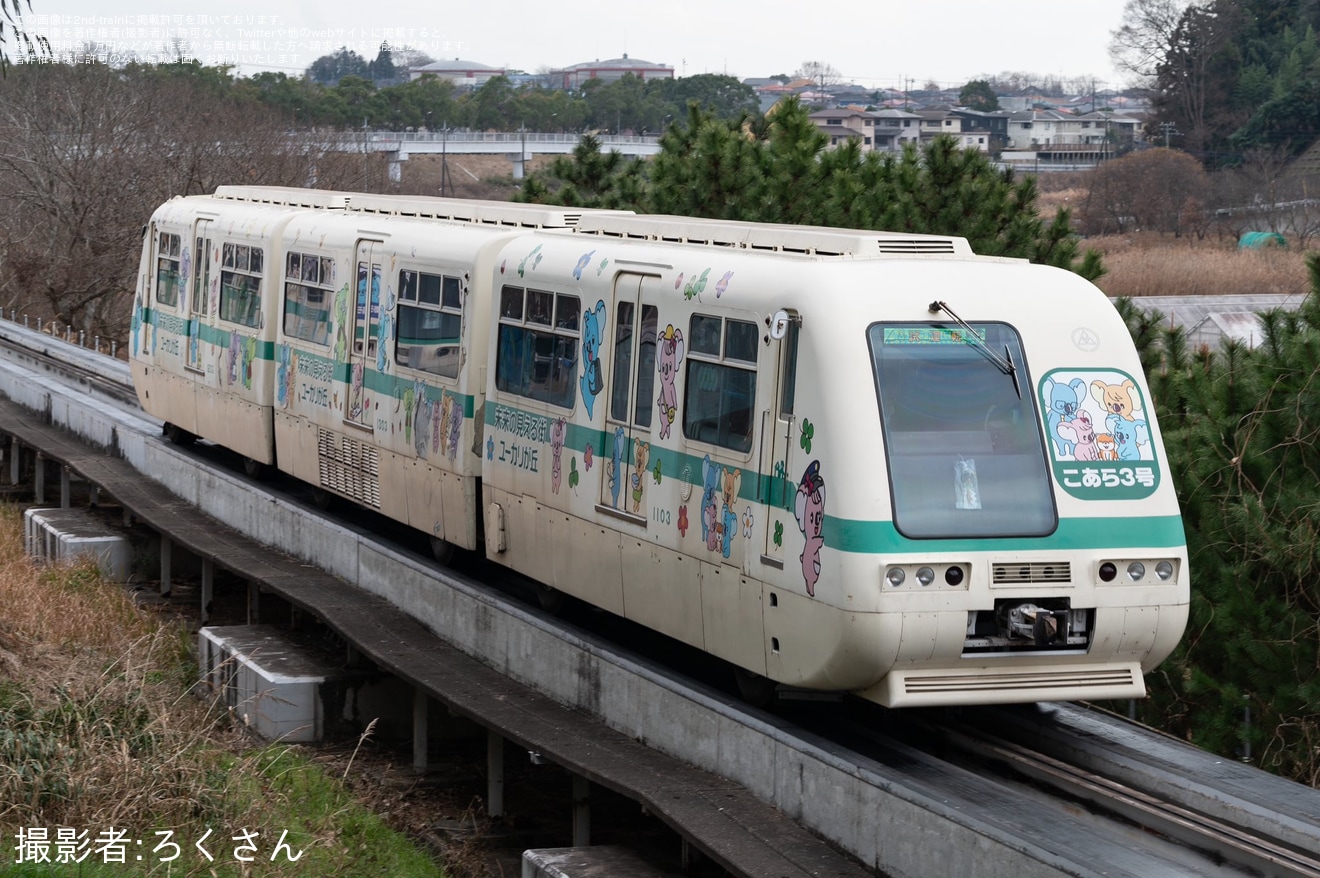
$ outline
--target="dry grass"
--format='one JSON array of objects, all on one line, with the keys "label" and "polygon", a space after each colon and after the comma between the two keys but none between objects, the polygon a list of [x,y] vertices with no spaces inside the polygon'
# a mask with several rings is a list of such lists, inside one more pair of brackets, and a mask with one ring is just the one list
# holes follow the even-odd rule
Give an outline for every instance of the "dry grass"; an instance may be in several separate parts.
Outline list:
[{"label": "dry grass", "polygon": [[191,820],[198,804],[218,793],[210,766],[196,759],[198,738],[216,730],[222,717],[195,699],[183,697],[188,687],[182,677],[187,646],[178,627],[158,624],[135,607],[122,590],[105,587],[94,564],[86,562],[69,567],[36,568],[24,557],[21,533],[14,510],[0,510],[0,724],[9,732],[0,741],[0,824],[118,826],[146,812],[168,821]]},{"label": "dry grass", "polygon": [[1237,250],[1237,245],[1153,235],[1127,235],[1091,238],[1083,241],[1083,247],[1100,250],[1108,273],[1097,283],[1110,296],[1140,297],[1145,296],[1254,294],[1259,295],[1304,296],[1310,291],[1304,253],[1296,249]]},{"label": "dry grass", "polygon": [[[247,875],[236,861],[207,863],[188,847],[209,830],[221,849],[243,826],[261,832],[262,875],[439,875],[436,864],[356,802],[338,779],[328,776],[298,748],[254,745],[221,707],[190,694],[198,672],[190,657],[191,634],[175,618],[158,618],[136,606],[121,587],[105,583],[92,563],[46,568],[34,566],[23,554],[20,515],[11,507],[0,507],[0,835],[13,840],[19,827],[72,827],[93,839],[110,827],[126,830],[145,845],[156,844],[155,830],[168,828],[190,856],[170,865],[170,875]],[[78,871],[87,875],[164,873],[164,864],[144,856],[142,863]],[[293,848],[304,853],[299,862],[267,861],[284,829]]]}]

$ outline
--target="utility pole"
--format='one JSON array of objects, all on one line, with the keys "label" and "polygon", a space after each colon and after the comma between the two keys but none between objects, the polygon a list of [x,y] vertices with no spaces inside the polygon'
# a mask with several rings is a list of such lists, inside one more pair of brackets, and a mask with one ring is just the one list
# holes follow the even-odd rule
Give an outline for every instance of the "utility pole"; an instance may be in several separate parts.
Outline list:
[{"label": "utility pole", "polygon": [[1170,137],[1173,135],[1181,135],[1181,132],[1176,130],[1174,123],[1170,122],[1163,122],[1160,126],[1163,133],[1164,143],[1164,147],[1169,149],[1170,143]]},{"label": "utility pole", "polygon": [[453,186],[447,163],[447,119],[442,120],[442,157],[439,192],[440,196],[452,195]]}]

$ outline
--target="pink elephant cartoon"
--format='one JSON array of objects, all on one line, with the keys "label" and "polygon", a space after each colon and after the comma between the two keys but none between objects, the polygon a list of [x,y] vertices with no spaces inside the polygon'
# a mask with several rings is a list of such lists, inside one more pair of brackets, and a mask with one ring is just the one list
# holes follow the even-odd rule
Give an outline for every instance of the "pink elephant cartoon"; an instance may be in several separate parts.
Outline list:
[{"label": "pink elephant cartoon", "polygon": [[814,591],[821,572],[820,552],[824,545],[824,539],[822,534],[826,491],[825,484],[820,474],[819,461],[813,460],[806,469],[798,487],[795,503],[795,516],[799,527],[806,539],[801,561],[805,584],[809,596],[814,596]]},{"label": "pink elephant cartoon", "polygon": [[679,365],[684,355],[684,341],[682,332],[670,323],[659,337],[659,347],[657,359],[657,366],[660,377],[660,394],[657,400],[660,419],[660,439],[668,438],[671,425],[676,421],[678,398],[675,383]]}]

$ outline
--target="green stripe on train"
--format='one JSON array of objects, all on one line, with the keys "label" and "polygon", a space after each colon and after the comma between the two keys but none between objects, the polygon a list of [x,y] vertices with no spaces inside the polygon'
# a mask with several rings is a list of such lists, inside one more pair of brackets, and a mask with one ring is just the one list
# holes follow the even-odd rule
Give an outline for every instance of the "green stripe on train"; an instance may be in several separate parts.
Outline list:
[{"label": "green stripe on train", "polygon": [[[823,527],[825,546],[842,551],[864,554],[889,554],[931,552],[985,551],[988,540],[1000,551],[1099,549],[1120,549],[1129,547],[1178,548],[1186,543],[1180,516],[1145,516],[1126,518],[1061,519],[1054,533],[1044,537],[965,539],[910,539],[901,535],[889,520],[855,520],[826,515]],[[739,501],[772,506],[790,516],[797,487],[796,479],[760,473],[749,468],[743,469]],[[660,463],[662,478],[673,478],[693,485],[697,492],[705,489],[701,466],[706,455],[691,454],[651,444],[648,472]],[[502,403],[487,402],[485,420],[488,427],[497,428],[497,414],[501,408],[512,412],[512,421],[498,427],[534,441],[549,443],[550,426],[558,419]],[[597,428],[567,423],[564,448],[583,454],[589,444],[600,463],[612,458],[615,427]],[[631,441],[620,462],[626,467],[632,458]],[[690,505],[702,502],[695,494]]]},{"label": "green stripe on train", "polygon": [[899,534],[892,521],[851,520],[825,515],[822,533],[826,546],[849,552],[872,554],[905,554],[928,552],[984,551],[989,540],[997,551],[1104,549],[1123,549],[1133,547],[1173,549],[1182,547],[1185,543],[1183,524],[1179,516],[1138,516],[1123,518],[1061,518],[1054,534],[1038,538],[932,539],[912,540]]},{"label": "green stripe on train", "polygon": [[[369,368],[364,370],[364,386],[370,391],[394,397],[413,386],[413,378],[390,375]],[[345,384],[350,384],[352,361],[336,361],[298,347],[298,356],[329,363],[333,370],[333,380]],[[227,349],[232,341],[232,331],[202,323],[197,326],[198,337],[203,341]],[[473,395],[463,394],[443,386],[423,382],[427,389],[428,399],[438,399],[446,392],[463,400],[464,417],[469,419],[473,417],[475,406]],[[195,318],[184,319],[165,314],[158,314],[158,309],[143,308],[143,323],[158,327],[158,316],[175,319],[183,323],[198,324]],[[276,343],[271,341],[258,341],[256,348],[256,358],[271,361],[275,360]],[[240,334],[240,338],[246,339],[251,336]]]}]

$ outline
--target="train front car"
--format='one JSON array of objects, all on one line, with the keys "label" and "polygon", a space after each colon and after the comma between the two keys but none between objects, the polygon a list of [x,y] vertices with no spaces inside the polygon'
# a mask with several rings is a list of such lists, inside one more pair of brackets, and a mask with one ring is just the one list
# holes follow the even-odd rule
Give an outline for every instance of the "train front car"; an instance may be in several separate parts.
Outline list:
[{"label": "train front car", "polygon": [[572,234],[514,240],[500,256],[499,313],[492,323],[482,472],[487,556],[569,594],[711,653],[738,668],[744,693],[760,698],[773,687],[850,692],[892,707],[1143,696],[1143,674],[1170,653],[1185,627],[1189,592],[1185,540],[1154,412],[1130,336],[1114,308],[1094,286],[1071,273],[1015,260],[976,257],[963,239],[650,216],[585,216]]},{"label": "train front car", "polygon": [[[885,706],[907,706],[1143,697],[1143,675],[1170,654],[1186,627],[1189,585],[1184,533],[1150,395],[1129,333],[1113,307],[1093,285],[1068,272],[1021,262],[956,255],[852,262],[831,276],[845,286],[803,303],[800,350],[799,390],[800,436],[813,444],[787,443],[799,522],[806,520],[802,572],[810,597],[849,615],[835,628],[846,632],[837,644],[819,643],[808,629],[797,633],[818,678],[798,680],[812,687],[840,683]],[[866,665],[889,669],[878,681],[856,679]]]}]

